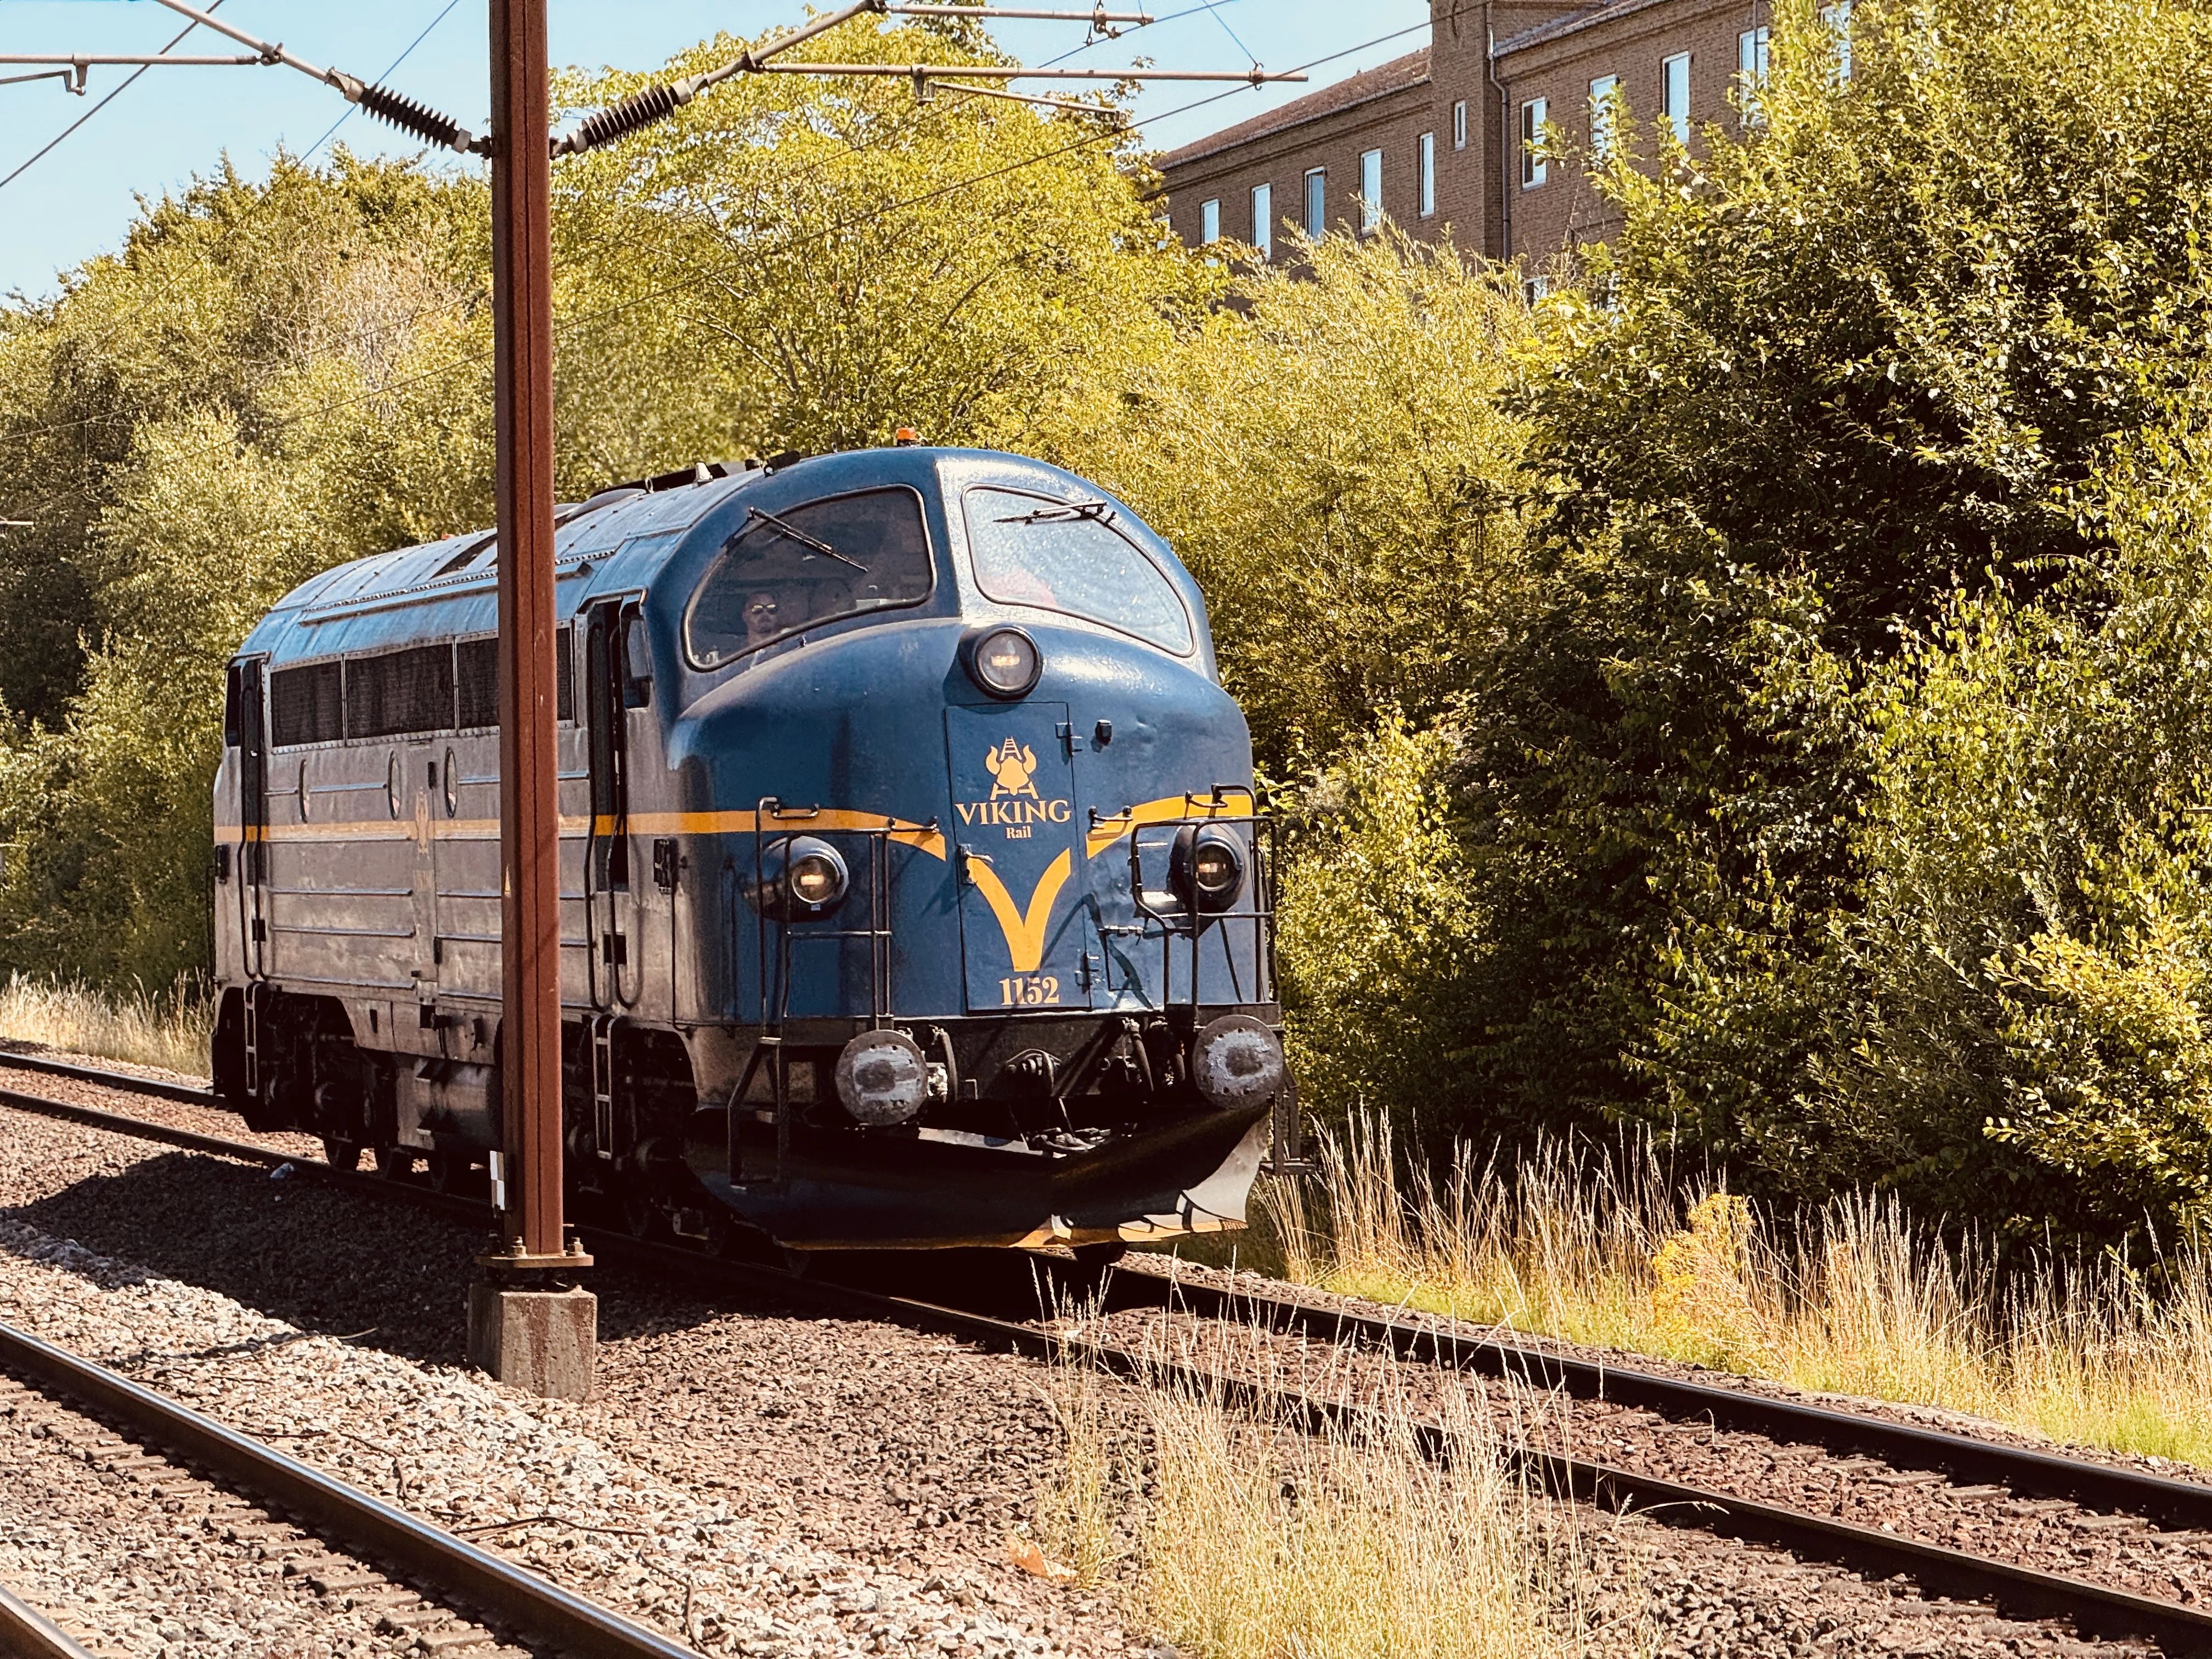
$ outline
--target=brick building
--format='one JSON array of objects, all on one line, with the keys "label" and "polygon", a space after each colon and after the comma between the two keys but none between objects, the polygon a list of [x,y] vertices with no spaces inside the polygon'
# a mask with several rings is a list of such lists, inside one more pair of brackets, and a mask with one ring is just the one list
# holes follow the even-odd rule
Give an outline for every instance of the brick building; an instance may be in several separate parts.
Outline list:
[{"label": "brick building", "polygon": [[1601,143],[1608,112],[1624,106],[1648,130],[1669,121],[1694,144],[1694,129],[1741,121],[1738,89],[1764,73],[1773,0],[1431,0],[1431,42],[1425,47],[1161,157],[1171,227],[1193,246],[1226,237],[1284,258],[1286,228],[1372,230],[1378,209],[1416,236],[1449,236],[1468,252],[1540,264],[1547,256],[1607,234],[1605,210],[1580,165],[1542,157],[1533,141],[1545,129],[1576,153]]}]

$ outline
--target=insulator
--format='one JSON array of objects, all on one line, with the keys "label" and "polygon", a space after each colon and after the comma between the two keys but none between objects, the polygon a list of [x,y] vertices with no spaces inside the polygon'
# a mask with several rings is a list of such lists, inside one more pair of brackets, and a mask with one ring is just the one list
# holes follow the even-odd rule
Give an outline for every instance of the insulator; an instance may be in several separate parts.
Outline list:
[{"label": "insulator", "polygon": [[461,149],[466,147],[467,137],[458,123],[404,95],[380,85],[363,84],[355,101],[372,114],[441,148]]},{"label": "insulator", "polygon": [[659,82],[586,118],[577,129],[556,145],[556,154],[579,154],[608,143],[672,116],[678,108],[690,100],[690,93],[683,87]]}]

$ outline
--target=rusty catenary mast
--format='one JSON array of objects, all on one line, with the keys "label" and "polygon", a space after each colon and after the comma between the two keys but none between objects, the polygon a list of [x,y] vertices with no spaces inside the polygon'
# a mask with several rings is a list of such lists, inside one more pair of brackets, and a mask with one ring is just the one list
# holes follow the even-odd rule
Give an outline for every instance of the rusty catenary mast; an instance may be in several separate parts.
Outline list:
[{"label": "rusty catenary mast", "polygon": [[502,977],[501,1062],[505,1158],[495,1165],[504,1249],[479,1260],[487,1277],[471,1290],[470,1357],[498,1376],[545,1394],[580,1397],[589,1392],[596,1325],[594,1300],[580,1290],[548,1288],[532,1280],[590,1263],[564,1240],[561,1024],[560,829],[557,793],[553,356],[549,65],[545,0],[489,0],[495,331]]},{"label": "rusty catenary mast", "polygon": [[547,131],[550,123],[544,0],[491,0],[492,104],[495,151],[491,167],[495,364],[503,973],[503,1062],[506,1140],[520,1164],[504,1183],[509,1240],[526,1259],[556,1256],[562,1250],[560,1103],[558,803],[556,795],[552,355],[550,156],[546,145],[517,138]]}]

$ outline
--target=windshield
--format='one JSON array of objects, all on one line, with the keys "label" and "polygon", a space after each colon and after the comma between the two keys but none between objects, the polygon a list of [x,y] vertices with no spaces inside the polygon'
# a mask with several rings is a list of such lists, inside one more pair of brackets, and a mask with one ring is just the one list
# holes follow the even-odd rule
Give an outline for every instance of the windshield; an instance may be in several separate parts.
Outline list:
[{"label": "windshield", "polygon": [[840,496],[771,513],[755,507],[724,545],[695,592],[685,617],[686,650],[696,665],[708,669],[790,635],[836,619],[920,602],[932,592],[933,576],[920,495],[900,487]]},{"label": "windshield", "polygon": [[1103,501],[1067,501],[1005,489],[978,488],[966,493],[966,514],[977,580],[985,595],[1001,603],[1043,607],[1099,623],[1179,655],[1189,655],[1195,645],[1192,622],[1181,597],[1166,574],[1122,532],[1120,512]]}]

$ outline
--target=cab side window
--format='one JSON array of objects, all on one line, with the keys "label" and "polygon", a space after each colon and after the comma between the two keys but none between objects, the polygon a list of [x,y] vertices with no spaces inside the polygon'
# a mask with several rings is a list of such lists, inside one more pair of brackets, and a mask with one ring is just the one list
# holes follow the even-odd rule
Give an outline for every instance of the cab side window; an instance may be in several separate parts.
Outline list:
[{"label": "cab side window", "polygon": [[774,512],[755,507],[722,547],[692,598],[685,618],[686,653],[698,667],[711,669],[768,644],[827,622],[921,603],[933,591],[933,573],[920,495],[908,488],[858,492]]}]

